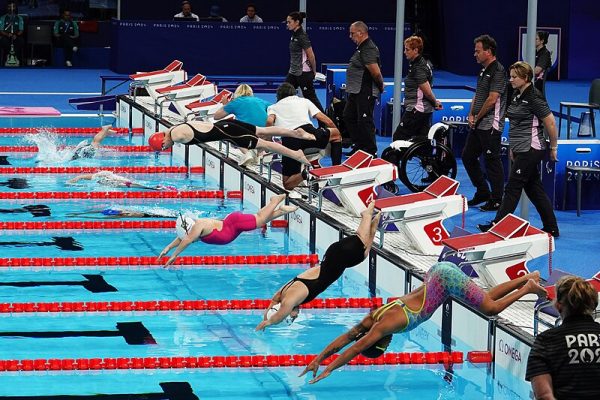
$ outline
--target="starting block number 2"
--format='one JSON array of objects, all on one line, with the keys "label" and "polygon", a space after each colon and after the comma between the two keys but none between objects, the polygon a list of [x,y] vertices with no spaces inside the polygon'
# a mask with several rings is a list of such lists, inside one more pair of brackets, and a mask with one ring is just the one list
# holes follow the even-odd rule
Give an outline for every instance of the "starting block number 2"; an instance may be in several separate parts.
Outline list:
[{"label": "starting block number 2", "polygon": [[431,241],[435,245],[442,245],[442,241],[449,237],[448,233],[442,224],[442,220],[438,220],[424,226],[424,230],[427,235]]}]

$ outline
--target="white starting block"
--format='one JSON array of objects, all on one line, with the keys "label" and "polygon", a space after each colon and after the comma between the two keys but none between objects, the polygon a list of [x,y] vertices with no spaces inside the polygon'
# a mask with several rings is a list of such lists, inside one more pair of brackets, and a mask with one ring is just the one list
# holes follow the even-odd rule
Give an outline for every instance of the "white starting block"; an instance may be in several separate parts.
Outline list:
[{"label": "white starting block", "polygon": [[214,96],[217,91],[216,85],[207,80],[205,76],[197,74],[186,82],[181,84],[163,87],[156,89],[158,96],[155,101],[155,114],[157,105],[160,109],[160,116],[162,116],[162,104],[166,101],[171,101],[174,108],[181,116],[185,116],[189,112],[185,106],[199,99],[203,99]]},{"label": "white starting block", "polygon": [[[349,212],[358,217],[361,212],[366,209],[367,205],[376,198],[375,187],[389,181],[397,179],[397,170],[395,165],[382,159],[374,159],[372,155],[359,150],[340,165],[311,169],[308,173],[319,181],[327,181],[326,185],[317,192],[318,200],[318,209],[321,210],[324,190],[331,189]],[[309,203],[315,193],[309,190]]]},{"label": "white starting block", "polygon": [[422,192],[375,200],[375,207],[382,212],[382,222],[379,229],[380,235],[380,247],[383,247],[385,230],[390,224],[396,226],[399,232],[403,233],[418,250],[424,254],[434,254],[439,255],[443,247],[442,241],[449,238],[448,232],[443,225],[444,219],[466,212],[468,206],[464,196],[457,194],[459,182],[447,176],[443,175],[432,183]]},{"label": "white starting block", "polygon": [[547,254],[554,250],[554,241],[549,234],[532,226],[526,221],[512,214],[509,214],[493,226],[488,232],[447,239],[442,243],[453,251],[449,252],[463,259],[473,267],[481,279],[490,287],[503,283],[529,273],[526,263],[530,260]]},{"label": "white starting block", "polygon": [[187,77],[186,72],[182,69],[183,64],[180,60],[175,60],[163,69],[149,72],[138,73],[130,75],[130,79],[132,79],[131,87],[144,87],[155,101],[159,95],[157,91],[158,88],[176,84],[184,81]]},{"label": "white starting block", "polygon": [[215,95],[212,99],[203,101],[203,100],[195,101],[185,105],[186,111],[185,115],[187,121],[187,117],[193,115],[193,116],[202,115],[210,115],[214,114],[217,110],[223,106],[221,102],[225,99],[231,100],[234,94],[228,90],[222,90]]}]

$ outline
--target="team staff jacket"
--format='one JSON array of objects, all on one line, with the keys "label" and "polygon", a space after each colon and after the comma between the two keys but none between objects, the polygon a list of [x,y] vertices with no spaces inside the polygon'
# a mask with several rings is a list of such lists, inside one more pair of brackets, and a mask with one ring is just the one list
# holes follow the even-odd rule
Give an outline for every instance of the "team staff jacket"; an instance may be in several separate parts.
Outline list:
[{"label": "team staff jacket", "polygon": [[551,374],[554,394],[557,399],[595,400],[600,399],[600,324],[595,322],[591,316],[572,316],[566,318],[559,327],[547,330],[536,337],[527,363],[526,380],[530,381],[535,376],[546,374]]}]

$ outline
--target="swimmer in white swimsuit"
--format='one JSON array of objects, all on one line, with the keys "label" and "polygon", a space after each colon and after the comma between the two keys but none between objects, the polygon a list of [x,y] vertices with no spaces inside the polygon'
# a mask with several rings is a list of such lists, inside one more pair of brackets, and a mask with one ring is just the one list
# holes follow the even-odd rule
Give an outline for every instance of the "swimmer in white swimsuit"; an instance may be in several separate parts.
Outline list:
[{"label": "swimmer in white swimsuit", "polygon": [[135,188],[151,190],[178,190],[172,186],[156,185],[158,186],[150,186],[142,184],[123,176],[121,176],[109,171],[100,171],[93,174],[85,174],[77,176],[67,181],[68,184],[74,184],[82,180],[90,180],[102,185],[112,187],[120,187]]}]

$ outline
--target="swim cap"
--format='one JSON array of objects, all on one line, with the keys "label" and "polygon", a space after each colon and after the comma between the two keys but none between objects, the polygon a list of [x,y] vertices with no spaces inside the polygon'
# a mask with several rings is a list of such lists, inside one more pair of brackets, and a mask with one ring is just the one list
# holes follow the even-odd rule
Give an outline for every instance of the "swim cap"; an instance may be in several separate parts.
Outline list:
[{"label": "swim cap", "polygon": [[195,220],[189,216],[181,215],[181,214],[177,217],[176,224],[176,234],[179,239],[184,239],[192,228],[195,222]]},{"label": "swim cap", "polygon": [[370,347],[362,351],[361,353],[364,357],[371,358],[376,358],[382,355],[387,349],[392,339],[392,335],[388,335],[383,337]]},{"label": "swim cap", "polygon": [[156,132],[149,137],[148,142],[149,145],[154,151],[159,152],[163,150],[163,141],[165,136],[165,132]]},{"label": "swim cap", "polygon": [[276,303],[268,310],[266,315],[268,320],[269,319],[270,319],[272,315],[273,315],[279,310],[280,304],[281,303]]}]

